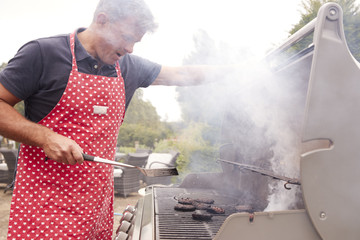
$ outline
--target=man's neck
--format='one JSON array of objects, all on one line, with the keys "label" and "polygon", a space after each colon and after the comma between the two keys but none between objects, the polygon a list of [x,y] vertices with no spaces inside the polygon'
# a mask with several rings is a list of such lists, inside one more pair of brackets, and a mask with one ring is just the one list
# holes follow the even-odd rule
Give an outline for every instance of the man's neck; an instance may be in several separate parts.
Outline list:
[{"label": "man's neck", "polygon": [[97,59],[97,55],[94,46],[95,46],[94,41],[94,36],[91,29],[89,28],[87,28],[87,29],[81,32],[77,35],[80,42],[84,48],[88,53],[89,54],[96,59]]}]

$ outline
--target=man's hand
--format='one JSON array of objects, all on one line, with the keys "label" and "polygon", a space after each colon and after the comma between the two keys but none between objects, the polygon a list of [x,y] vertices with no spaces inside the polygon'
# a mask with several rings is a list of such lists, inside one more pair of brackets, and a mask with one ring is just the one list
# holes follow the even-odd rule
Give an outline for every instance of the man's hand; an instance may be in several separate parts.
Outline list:
[{"label": "man's hand", "polygon": [[62,163],[69,164],[73,165],[77,163],[81,164],[85,161],[82,156],[83,151],[81,147],[73,140],[53,132],[49,134],[48,133],[46,138],[47,140],[42,147],[47,157],[57,162]]}]

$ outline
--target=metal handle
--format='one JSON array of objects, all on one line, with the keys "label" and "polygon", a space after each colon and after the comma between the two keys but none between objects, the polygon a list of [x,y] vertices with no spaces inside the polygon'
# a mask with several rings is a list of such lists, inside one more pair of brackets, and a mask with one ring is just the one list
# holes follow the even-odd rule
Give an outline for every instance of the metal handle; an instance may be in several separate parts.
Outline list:
[{"label": "metal handle", "polygon": [[[89,161],[95,161],[95,157],[84,153],[82,153],[83,159]],[[46,156],[45,159],[45,161],[49,160],[50,158]]]},{"label": "metal handle", "polygon": [[95,157],[84,153],[82,153],[82,155],[84,159],[84,160],[93,161],[95,160]]},{"label": "metal handle", "polygon": [[135,166],[123,163],[121,163],[113,161],[106,159],[101,158],[86,154],[82,153],[84,160],[91,161],[99,163],[111,164],[110,165],[126,167],[131,168],[138,168]]}]

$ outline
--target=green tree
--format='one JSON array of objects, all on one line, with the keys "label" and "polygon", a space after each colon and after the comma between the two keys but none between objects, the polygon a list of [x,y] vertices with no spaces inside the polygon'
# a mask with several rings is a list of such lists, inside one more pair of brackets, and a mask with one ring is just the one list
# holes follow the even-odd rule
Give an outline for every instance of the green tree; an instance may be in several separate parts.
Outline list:
[{"label": "green tree", "polygon": [[160,118],[156,111],[155,107],[148,101],[143,101],[143,93],[141,89],[138,89],[135,93],[129,106],[125,116],[123,124],[120,129],[118,137],[118,146],[125,147],[134,147],[136,141],[141,145],[149,148],[153,148],[156,142],[162,139],[164,139],[171,135],[171,130],[169,126],[165,123],[160,121]]},{"label": "green tree", "polygon": [[212,131],[212,127],[206,123],[198,122],[192,122],[188,123],[176,133],[176,137],[170,139],[166,139],[159,141],[156,145],[155,152],[163,152],[167,151],[172,150],[178,151],[180,153],[177,159],[177,168],[180,174],[180,179],[188,173],[195,172],[213,172],[218,170],[219,166],[216,161],[218,157],[218,147],[212,144],[206,136],[207,133]]},{"label": "green tree", "polygon": [[148,101],[144,101],[143,98],[143,91],[139,88],[134,94],[125,116],[124,123],[139,124],[147,125],[148,124],[154,124],[159,125],[160,123],[160,118],[156,111],[155,107]]},{"label": "green tree", "polygon": [[[293,34],[315,18],[316,18],[318,11],[322,5],[328,2],[336,2],[342,7],[344,15],[343,22],[344,20],[344,29],[347,42],[350,51],[357,60],[360,61],[360,22],[359,7],[356,3],[356,0],[303,0],[302,3],[303,12],[301,14],[301,19],[288,33]],[[307,46],[312,42],[312,36],[310,36],[304,41],[303,41],[298,45],[292,48],[296,50],[302,49]]]}]

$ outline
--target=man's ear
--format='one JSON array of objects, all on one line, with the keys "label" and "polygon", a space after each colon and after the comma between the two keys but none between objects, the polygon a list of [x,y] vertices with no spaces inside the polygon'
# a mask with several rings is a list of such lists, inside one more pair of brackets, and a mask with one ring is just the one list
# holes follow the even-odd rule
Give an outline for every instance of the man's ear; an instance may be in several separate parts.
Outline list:
[{"label": "man's ear", "polygon": [[96,18],[96,23],[102,25],[104,25],[107,21],[108,23],[108,18],[106,14],[101,12],[101,13],[98,14]]}]

